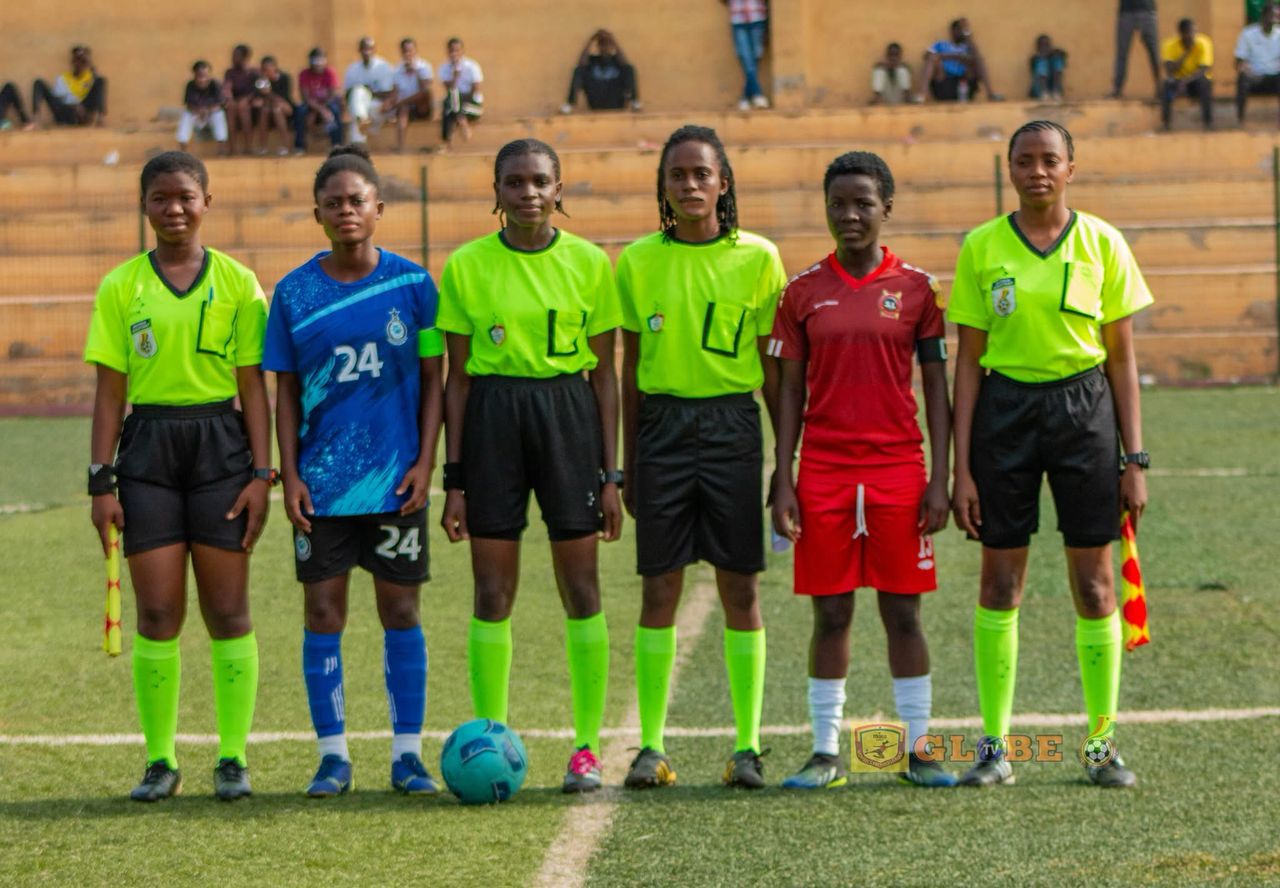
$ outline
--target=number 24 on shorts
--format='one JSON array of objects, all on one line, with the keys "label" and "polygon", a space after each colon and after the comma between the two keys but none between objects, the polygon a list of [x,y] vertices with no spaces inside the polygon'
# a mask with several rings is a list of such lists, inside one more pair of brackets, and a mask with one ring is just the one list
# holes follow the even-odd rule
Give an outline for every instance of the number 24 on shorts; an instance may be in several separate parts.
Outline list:
[{"label": "number 24 on shorts", "polygon": [[418,527],[411,527],[404,529],[403,534],[400,527],[392,525],[380,525],[379,530],[385,534],[385,539],[374,549],[377,555],[388,560],[393,560],[400,556],[404,556],[413,562],[417,562],[422,551]]}]

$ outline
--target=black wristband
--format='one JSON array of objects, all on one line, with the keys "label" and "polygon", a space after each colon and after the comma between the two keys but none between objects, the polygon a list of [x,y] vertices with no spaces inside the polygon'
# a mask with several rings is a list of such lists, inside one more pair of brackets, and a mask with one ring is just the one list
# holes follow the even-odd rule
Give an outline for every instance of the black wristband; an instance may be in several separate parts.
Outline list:
[{"label": "black wristband", "polygon": [[87,491],[90,496],[115,494],[116,489],[116,480],[113,466],[100,464],[92,464],[88,470],[88,478]]},{"label": "black wristband", "polygon": [[604,471],[601,474],[602,484],[614,483],[619,489],[623,488],[625,479],[624,471],[615,469],[616,470]]},{"label": "black wristband", "polygon": [[463,470],[463,466],[461,462],[446,462],[443,467],[443,488],[447,491],[454,490],[465,491],[465,476]]}]

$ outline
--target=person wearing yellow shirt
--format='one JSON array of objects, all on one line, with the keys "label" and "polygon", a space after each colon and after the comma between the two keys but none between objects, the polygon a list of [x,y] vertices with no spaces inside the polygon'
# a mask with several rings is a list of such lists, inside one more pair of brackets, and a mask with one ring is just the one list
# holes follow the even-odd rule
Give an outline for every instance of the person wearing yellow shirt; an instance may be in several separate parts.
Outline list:
[{"label": "person wearing yellow shirt", "polygon": [[1120,536],[1122,509],[1137,523],[1147,500],[1138,377],[1133,340],[1133,315],[1154,301],[1122,233],[1099,218],[1070,208],[1066,192],[1075,170],[1073,141],[1065,127],[1040,119],[1017,129],[1009,145],[1010,178],[1019,196],[1019,209],[968,232],[958,258],[947,319],[958,326],[954,403],[955,482],[951,504],[958,526],[982,545],[980,592],[974,620],[974,653],[983,732],[976,765],[960,779],[961,785],[984,786],[1012,783],[1015,775],[1005,756],[1017,667],[1019,609],[1025,588],[1030,538],[1038,530],[1040,490],[1046,474],[1052,492],[1076,616],[1075,637],[1083,695],[1091,729],[1084,743],[1106,755],[1080,756],[1090,782],[1103,787],[1134,787],[1137,778],[1115,752],[1114,737],[1120,682],[1121,624],[1116,602],[1111,543]]},{"label": "person wearing yellow shirt", "polygon": [[177,795],[182,785],[176,749],[181,673],[180,636],[187,611],[187,576],[193,572],[200,611],[209,634],[219,750],[213,777],[216,797],[228,802],[251,795],[245,751],[255,705],[259,666],[258,649],[249,608],[249,556],[267,518],[268,490],[279,474],[270,466],[270,411],[261,368],[267,313],[267,300],[254,273],[226,254],[204,246],[199,229],[211,203],[208,172],[198,157],[170,150],[150,159],[141,172],[141,207],[156,235],[156,248],[122,263],[105,276],[96,295],[84,355],[97,372],[88,478],[92,520],[109,552],[111,526],[120,531],[137,603],[137,631],[132,640],[133,686],[148,759],[143,779],[130,795],[137,802],[156,802]]},{"label": "person wearing yellow shirt", "polygon": [[550,545],[555,580],[564,609],[575,746],[561,787],[565,793],[585,793],[601,788],[600,740],[608,681],[609,636],[601,601],[597,553],[599,541],[617,541],[623,521],[619,490],[624,478],[617,468],[618,392],[614,363],[615,329],[624,322],[608,257],[601,248],[552,224],[554,213],[563,213],[560,159],[549,145],[532,138],[507,143],[496,155],[494,170],[495,212],[502,228],[457,248],[444,265],[436,326],[446,334],[449,371],[445,390],[446,454],[443,483],[446,495],[442,524],[451,543],[470,540],[475,604],[466,642],[474,717],[507,722],[513,648],[511,618],[519,585],[521,537],[526,527],[530,493],[538,500]]},{"label": "person wearing yellow shirt", "polygon": [[1196,99],[1200,102],[1203,125],[1206,131],[1212,129],[1213,108],[1212,81],[1213,51],[1212,40],[1206,35],[1197,33],[1193,19],[1183,17],[1178,24],[1178,35],[1165,42],[1162,51],[1166,77],[1161,89],[1161,104],[1162,124],[1166,131],[1171,129],[1172,100],[1183,95]]},{"label": "person wearing yellow shirt", "polygon": [[43,79],[37,79],[33,86],[32,118],[38,122],[41,103],[47,104],[54,123],[61,125],[103,125],[106,113],[106,78],[99,76],[93,64],[90,47],[78,45],[71,49],[71,70],[63,73],[55,81],[52,87]]}]

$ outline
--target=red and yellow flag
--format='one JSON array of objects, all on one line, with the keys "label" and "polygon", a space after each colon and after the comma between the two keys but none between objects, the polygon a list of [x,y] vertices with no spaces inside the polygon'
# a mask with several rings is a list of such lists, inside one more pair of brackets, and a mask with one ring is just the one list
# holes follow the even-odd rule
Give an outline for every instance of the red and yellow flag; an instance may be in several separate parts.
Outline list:
[{"label": "red and yellow flag", "polygon": [[1136,543],[1136,531],[1130,513],[1126,511],[1122,516],[1121,544],[1122,564],[1121,568],[1122,580],[1121,610],[1125,649],[1132,652],[1136,647],[1149,643],[1150,635],[1145,590]]}]

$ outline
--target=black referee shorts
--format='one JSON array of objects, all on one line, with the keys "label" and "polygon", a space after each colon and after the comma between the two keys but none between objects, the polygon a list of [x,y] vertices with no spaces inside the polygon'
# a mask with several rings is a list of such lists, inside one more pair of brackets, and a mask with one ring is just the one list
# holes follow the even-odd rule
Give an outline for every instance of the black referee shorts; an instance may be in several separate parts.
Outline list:
[{"label": "black referee shorts", "polygon": [[552,542],[574,539],[598,532],[602,526],[600,503],[603,470],[600,419],[594,392],[583,375],[570,374],[544,379],[479,375],[472,380],[465,413],[462,452],[468,532],[475,537],[517,540],[527,525],[529,494],[534,491]]},{"label": "black referee shorts", "polygon": [[118,479],[118,494],[124,514],[123,547],[126,556],[175,543],[196,543],[238,552],[247,526],[247,512],[230,521],[224,517],[252,476],[253,461],[241,414],[228,402],[187,407],[135,405],[124,421],[115,468]]},{"label": "black referee shorts", "polygon": [[1099,366],[1088,371],[1053,383],[1023,384],[993,371],[983,380],[974,415],[970,454],[971,470],[978,490],[982,519],[980,542],[991,548],[1020,548],[1029,544],[1030,536],[1038,530],[1038,508],[1042,476],[1047,474],[1058,517],[1058,528],[1067,547],[1100,547],[1120,537],[1119,441],[1111,391],[1107,378]]},{"label": "black referee shorts", "polygon": [[701,399],[687,399],[664,395],[645,395],[641,406],[637,434],[636,477],[627,481],[636,485],[637,571],[644,576],[659,576],[701,559],[728,571],[749,574],[764,570],[762,479],[763,448],[758,405],[749,393]]}]

